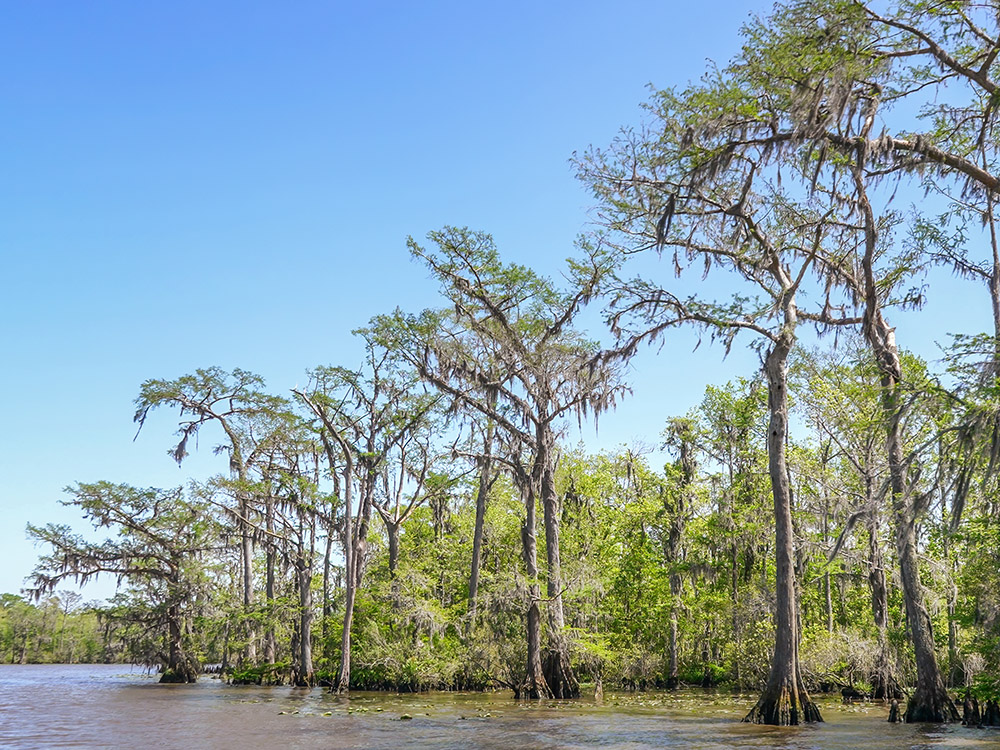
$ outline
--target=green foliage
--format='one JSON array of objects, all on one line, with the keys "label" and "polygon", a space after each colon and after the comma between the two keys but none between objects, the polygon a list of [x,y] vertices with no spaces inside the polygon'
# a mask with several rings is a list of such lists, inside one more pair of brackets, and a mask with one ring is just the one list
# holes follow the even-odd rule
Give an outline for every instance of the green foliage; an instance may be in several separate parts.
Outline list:
[{"label": "green foliage", "polygon": [[80,604],[81,597],[73,591],[63,590],[34,604],[20,596],[12,594],[0,594],[0,663],[90,663],[120,660],[120,655],[106,648],[96,603]]},{"label": "green foliage", "polygon": [[229,676],[230,683],[236,685],[280,685],[287,682],[290,669],[290,662],[280,662],[278,663],[257,665],[240,667],[233,670]]},{"label": "green foliage", "polygon": [[981,674],[976,677],[973,682],[968,691],[971,695],[981,702],[990,701],[1000,701],[1000,677],[993,675]]}]

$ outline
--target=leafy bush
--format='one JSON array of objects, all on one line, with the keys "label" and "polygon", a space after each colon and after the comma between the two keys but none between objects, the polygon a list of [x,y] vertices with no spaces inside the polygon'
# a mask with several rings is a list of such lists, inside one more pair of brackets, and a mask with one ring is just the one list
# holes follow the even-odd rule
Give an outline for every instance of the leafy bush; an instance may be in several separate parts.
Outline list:
[{"label": "leafy bush", "polygon": [[290,662],[280,662],[278,663],[261,665],[236,669],[231,672],[229,679],[230,683],[236,685],[280,685],[286,683],[290,670]]}]

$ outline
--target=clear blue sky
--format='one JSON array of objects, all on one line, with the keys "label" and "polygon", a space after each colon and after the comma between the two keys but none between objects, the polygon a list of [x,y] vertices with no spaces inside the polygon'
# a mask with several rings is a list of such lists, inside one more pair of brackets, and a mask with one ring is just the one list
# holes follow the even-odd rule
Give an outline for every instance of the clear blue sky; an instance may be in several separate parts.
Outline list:
[{"label": "clear blue sky", "polygon": [[[579,232],[587,230],[590,198],[575,181],[568,160],[573,151],[610,142],[619,126],[637,122],[647,83],[679,86],[703,73],[708,58],[724,62],[739,49],[739,27],[751,11],[767,11],[768,2],[400,2],[338,3],[178,2],[8,3],[0,29],[0,252],[5,283],[0,302],[4,365],[0,370],[0,592],[19,590],[38,553],[25,539],[24,524],[57,521],[85,528],[78,515],[58,505],[65,485],[101,479],[167,487],[223,468],[208,439],[181,470],[167,456],[173,416],[165,411],[133,443],[132,402],[144,378],[177,376],[203,366],[241,367],[264,374],[271,389],[285,393],[315,364],[356,364],[360,350],[348,331],[396,305],[415,310],[436,303],[433,287],[405,252],[405,239],[449,223],[491,231],[510,258],[556,274]],[[634,398],[603,421],[595,448],[656,438],[666,418],[696,404],[706,382],[726,380],[720,350],[703,348],[693,357],[676,357],[643,357],[636,363]],[[725,367],[746,373],[752,358],[736,356]],[[108,592],[87,587],[86,599]]]}]

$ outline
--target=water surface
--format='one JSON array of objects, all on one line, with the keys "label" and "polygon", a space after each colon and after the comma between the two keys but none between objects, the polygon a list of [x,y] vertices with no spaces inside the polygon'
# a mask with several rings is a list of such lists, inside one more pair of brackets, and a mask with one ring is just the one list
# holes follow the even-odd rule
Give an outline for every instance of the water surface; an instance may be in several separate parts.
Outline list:
[{"label": "water surface", "polygon": [[193,685],[160,685],[140,668],[117,665],[0,665],[0,747],[24,750],[39,748],[364,748],[373,750],[492,749],[573,750],[578,748],[649,749],[655,748],[726,749],[780,748],[784,750],[929,750],[933,748],[1000,748],[1000,731],[949,726],[887,724],[887,709],[877,705],[843,706],[839,701],[819,699],[825,723],[791,729],[740,724],[756,696],[701,692],[606,694],[602,703],[588,700],[515,703],[508,694],[438,693],[407,695],[357,692],[342,698],[321,690],[233,686],[205,677]]}]

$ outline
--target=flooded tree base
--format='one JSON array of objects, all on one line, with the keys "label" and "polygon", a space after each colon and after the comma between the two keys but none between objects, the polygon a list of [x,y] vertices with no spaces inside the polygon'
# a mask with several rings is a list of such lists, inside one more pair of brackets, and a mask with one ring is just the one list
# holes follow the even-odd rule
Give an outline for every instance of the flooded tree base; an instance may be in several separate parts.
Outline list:
[{"label": "flooded tree base", "polygon": [[995,700],[989,700],[986,704],[985,708],[980,719],[979,726],[1000,727],[1000,704]]},{"label": "flooded tree base", "polygon": [[978,699],[967,693],[964,699],[962,717],[962,725],[970,727],[985,727],[1000,726],[1000,707],[996,700],[986,700],[981,710]]},{"label": "flooded tree base", "polygon": [[159,680],[160,684],[181,684],[196,683],[199,672],[198,669],[189,665],[181,665],[174,668],[170,668],[164,669]]},{"label": "flooded tree base", "polygon": [[874,686],[871,693],[871,699],[882,701],[902,700],[905,696],[902,689],[894,678],[887,679],[882,676],[876,676],[873,680]]},{"label": "flooded tree base", "polygon": [[903,720],[907,723],[946,723],[959,721],[959,714],[953,702],[943,687],[928,688],[919,685],[908,702]]},{"label": "flooded tree base", "polygon": [[778,690],[766,691],[742,721],[746,723],[775,725],[780,726],[794,726],[803,723],[823,722],[817,706],[809,699],[806,693],[782,684]]},{"label": "flooded tree base", "polygon": [[545,680],[551,692],[553,697],[561,699],[576,698],[580,697],[580,686],[572,670],[568,657],[562,650],[553,648],[547,651],[542,668]]}]

